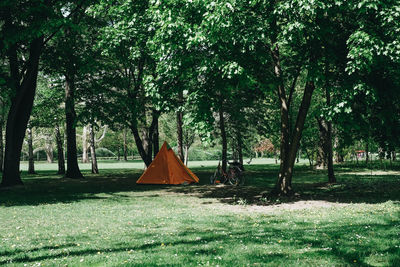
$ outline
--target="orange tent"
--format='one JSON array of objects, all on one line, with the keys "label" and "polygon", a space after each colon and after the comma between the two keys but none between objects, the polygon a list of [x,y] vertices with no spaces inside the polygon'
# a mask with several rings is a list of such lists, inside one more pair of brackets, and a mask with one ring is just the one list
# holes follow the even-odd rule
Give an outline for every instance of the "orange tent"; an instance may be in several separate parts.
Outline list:
[{"label": "orange tent", "polygon": [[199,181],[198,177],[183,164],[181,160],[177,157],[173,151],[165,141],[160,150],[150,165],[142,175],[137,181],[136,183],[141,184],[176,184],[193,183]]}]

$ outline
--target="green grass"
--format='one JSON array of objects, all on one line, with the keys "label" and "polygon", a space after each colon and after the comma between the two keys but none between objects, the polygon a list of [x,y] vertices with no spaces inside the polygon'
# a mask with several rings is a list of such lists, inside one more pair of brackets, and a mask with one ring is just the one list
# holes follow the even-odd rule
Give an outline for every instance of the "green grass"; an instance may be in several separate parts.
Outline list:
[{"label": "green grass", "polygon": [[[103,160],[98,163],[100,169],[144,169],[144,165],[143,161],[139,160],[129,160],[128,162],[113,160]],[[215,160],[208,160],[206,161],[189,161],[188,166],[191,168],[217,166],[219,161]],[[57,163],[51,163],[51,164],[41,161],[43,162],[35,162],[35,170],[39,171],[48,170],[57,170]],[[275,160],[271,158],[255,158],[251,160],[251,165],[257,165],[274,164]],[[91,170],[91,163],[79,163],[81,170]],[[28,170],[28,161],[22,161],[20,167],[23,172]],[[308,164],[308,162],[304,159],[300,160],[300,164]],[[249,161],[249,159],[245,159],[245,163]]]},{"label": "green grass", "polygon": [[54,175],[54,171],[39,171],[38,175],[30,176],[23,173],[25,187],[0,191],[0,265],[19,266],[217,266],[400,266],[400,173],[392,171],[377,171],[372,176],[369,169],[337,168],[338,185],[327,185],[324,171],[309,171],[306,167],[297,167],[293,184],[299,195],[294,199],[279,199],[269,200],[262,197],[263,193],[271,189],[275,181],[277,170],[276,165],[253,165],[246,168],[246,187],[212,186],[206,185],[214,167],[193,168],[200,179],[200,185],[182,186],[139,186],[134,183],[141,173],[139,169],[103,170],[98,177],[85,172],[86,180],[70,180]]}]

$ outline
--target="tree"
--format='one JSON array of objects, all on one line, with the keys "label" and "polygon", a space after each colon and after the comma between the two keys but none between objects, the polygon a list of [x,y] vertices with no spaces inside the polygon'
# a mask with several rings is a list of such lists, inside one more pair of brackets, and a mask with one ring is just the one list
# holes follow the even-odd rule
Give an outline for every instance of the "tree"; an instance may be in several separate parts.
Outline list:
[{"label": "tree", "polygon": [[149,48],[154,32],[151,10],[147,1],[136,2],[132,5],[114,5],[113,1],[103,1],[93,11],[93,16],[103,15],[106,21],[101,29],[98,44],[104,56],[105,67],[110,71],[102,72],[99,89],[104,97],[101,98],[105,123],[110,125],[117,124],[129,127],[133,135],[139,154],[148,167],[152,161],[153,155],[157,153],[159,145],[158,134],[158,119],[162,110],[161,92],[157,84],[156,62]]},{"label": "tree", "polygon": [[8,106],[9,108],[8,101],[8,96],[6,93],[6,88],[2,87],[5,86],[0,84],[1,91],[0,96],[0,172],[4,171],[3,170],[4,152],[4,145],[3,136],[5,121],[6,116],[7,118]]},{"label": "tree", "polygon": [[[44,34],[38,26],[40,21],[44,21],[52,10],[46,5],[35,3],[23,6],[21,2],[17,1],[8,1],[2,10],[0,18],[3,23],[1,30],[4,37],[1,47],[2,50],[6,51],[9,63],[9,73],[10,81],[8,85],[12,88],[11,106],[8,114],[6,130],[6,140],[3,179],[1,185],[4,187],[22,184],[19,171],[20,154],[24,137],[31,111],[35,94],[38,71],[39,60],[43,44],[45,39]],[[28,48],[28,57],[26,62],[21,61],[21,56],[17,54],[26,52],[20,48],[22,43]],[[34,36],[25,34],[17,38],[14,34],[28,31],[35,33]],[[19,9],[21,12],[12,12]],[[22,41],[20,44],[16,41]],[[17,16],[22,14],[24,16]]]},{"label": "tree", "polygon": [[[49,1],[38,2],[12,1],[5,1],[2,5],[2,9],[0,13],[1,27],[1,32],[4,37],[0,46],[1,52],[6,54],[9,62],[8,85],[11,89],[11,105],[8,114],[6,129],[6,140],[4,166],[3,176],[1,186],[5,187],[23,184],[22,183],[19,170],[19,163],[23,140],[32,108],[35,94],[39,65],[39,61],[43,47],[53,36],[55,32],[59,30],[65,19],[61,10],[68,11],[63,2],[53,3]],[[70,15],[80,6],[71,5]]]},{"label": "tree", "polygon": [[78,121],[75,102],[78,100],[78,90],[84,80],[85,75],[89,73],[92,67],[96,65],[97,61],[93,60],[98,56],[94,54],[92,46],[93,37],[96,33],[95,20],[88,16],[86,11],[91,2],[86,2],[74,8],[70,6],[67,12],[69,17],[62,31],[58,32],[45,51],[46,59],[44,66],[45,73],[49,75],[59,82],[64,84],[64,95],[66,126],[65,130],[67,139],[67,168],[65,176],[69,178],[84,178],[79,168],[77,157],[76,132],[76,128]]},{"label": "tree", "polygon": [[350,7],[357,20],[352,21],[353,29],[347,41],[348,53],[348,59],[346,71],[349,76],[349,83],[348,90],[353,92],[344,94],[346,97],[341,104],[352,115],[343,116],[355,123],[347,129],[353,133],[354,139],[363,139],[368,146],[372,138],[378,143],[382,151],[390,154],[399,146],[398,137],[400,130],[400,102],[398,92],[400,87],[399,72],[400,57],[398,53],[400,40],[397,32],[400,27],[399,18],[400,14],[398,1],[373,1],[367,0]]},{"label": "tree", "polygon": [[33,141],[33,139],[32,128],[29,126],[28,125],[27,131],[28,135],[27,139],[28,147],[28,159],[29,163],[28,170],[28,174],[35,174],[34,161]]},{"label": "tree", "polygon": [[53,153],[53,140],[55,140],[57,149],[58,174],[65,174],[65,164],[63,142],[63,136],[64,114],[64,110],[61,104],[63,101],[63,97],[62,84],[59,84],[57,81],[45,76],[42,74],[38,80],[38,85],[31,117],[30,124],[38,129],[42,129],[40,139],[46,140],[44,144],[40,144],[40,148],[46,151],[48,161],[52,161]]}]

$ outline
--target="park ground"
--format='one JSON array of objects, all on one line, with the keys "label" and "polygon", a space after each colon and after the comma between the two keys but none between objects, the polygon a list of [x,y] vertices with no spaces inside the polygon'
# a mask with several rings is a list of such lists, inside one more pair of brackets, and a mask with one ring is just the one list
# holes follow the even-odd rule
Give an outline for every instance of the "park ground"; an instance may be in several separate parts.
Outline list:
[{"label": "park ground", "polygon": [[262,196],[273,187],[279,167],[271,162],[256,161],[246,167],[246,185],[241,187],[208,185],[209,179],[215,168],[215,162],[200,162],[188,164],[200,178],[199,185],[181,186],[145,186],[134,183],[143,171],[141,163],[100,163],[101,175],[89,174],[88,166],[83,165],[85,180],[71,180],[55,175],[56,164],[36,164],[37,174],[28,176],[23,170],[24,187],[0,191],[0,265],[13,266],[342,266],[400,266],[400,171],[395,168],[391,170],[382,170],[352,165],[336,166],[337,184],[327,185],[325,171],[310,170],[307,166],[296,166],[293,186],[298,194],[293,199],[269,199]]}]

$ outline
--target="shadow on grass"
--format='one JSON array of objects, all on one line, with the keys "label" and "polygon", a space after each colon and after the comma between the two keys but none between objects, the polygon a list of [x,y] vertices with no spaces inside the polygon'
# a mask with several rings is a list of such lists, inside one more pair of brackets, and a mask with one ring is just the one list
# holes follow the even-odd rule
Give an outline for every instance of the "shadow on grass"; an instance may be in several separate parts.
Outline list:
[{"label": "shadow on grass", "polygon": [[[316,230],[313,223],[306,223],[295,229],[282,229],[282,225],[288,224],[288,220],[282,219],[278,223],[266,226],[259,226],[264,232],[258,232],[255,239],[253,227],[240,228],[229,225],[224,226],[223,230],[215,232],[209,231],[183,232],[177,236],[171,237],[171,240],[159,240],[150,234],[144,234],[138,237],[136,233],[132,236],[132,240],[153,240],[153,242],[138,244],[115,243],[108,246],[92,248],[76,247],[75,243],[62,244],[58,246],[42,246],[31,249],[3,251],[0,256],[7,257],[0,261],[0,265],[10,263],[25,263],[50,260],[66,257],[75,257],[94,256],[99,254],[124,253],[131,251],[135,253],[154,253],[158,250],[167,250],[162,253],[177,253],[184,254],[189,263],[196,262],[196,257],[222,255],[228,251],[231,262],[255,262],[259,261],[265,264],[270,263],[284,262],[288,259],[294,262],[298,259],[309,261],[319,261],[323,259],[338,262],[342,265],[351,265],[357,262],[356,266],[370,266],[367,262],[369,255],[385,255],[385,260],[393,267],[400,263],[400,248],[391,246],[398,236],[389,230],[398,223],[399,217],[395,222],[351,225],[341,225],[323,224]],[[368,243],[358,238],[359,236],[370,236]],[[220,220],[224,221],[228,220],[221,216]],[[231,250],[239,252],[232,254]],[[246,248],[245,253],[242,248]]]},{"label": "shadow on grass", "polygon": [[0,206],[13,206],[67,203],[91,199],[107,199],[111,201],[122,201],[130,196],[119,194],[125,192],[158,190],[164,187],[162,186],[153,187],[149,186],[137,186],[136,181],[141,173],[137,170],[126,170],[118,171],[115,170],[111,171],[103,171],[101,175],[93,175],[89,173],[84,173],[85,179],[70,179],[57,175],[50,171],[42,171],[34,175],[22,174],[24,186],[15,188],[0,189]]},{"label": "shadow on grass", "polygon": [[[281,202],[294,202],[304,200],[321,200],[330,202],[351,203],[379,203],[391,200],[400,201],[400,180],[398,175],[359,175],[349,174],[347,168],[337,168],[336,175],[338,180],[338,184],[330,185],[326,183],[326,172],[311,170],[306,166],[300,166],[296,167],[293,181],[294,189],[298,193],[294,198],[274,200],[262,199],[263,194],[269,192],[273,187],[277,176],[278,166],[274,165],[255,165],[246,167],[246,186],[208,185],[210,176],[214,173],[214,168],[194,168],[194,172],[198,175],[200,180],[199,184],[187,186],[155,185],[136,185],[136,181],[141,174],[142,170],[103,170],[100,175],[93,175],[89,173],[83,173],[87,178],[79,180],[66,179],[56,175],[50,171],[42,171],[35,175],[28,175],[23,172],[24,187],[4,190],[0,190],[0,206],[10,206],[33,205],[76,202],[83,200],[107,199],[111,201],[124,201],[124,198],[141,197],[141,195],[123,195],[122,192],[144,192],[146,197],[157,197],[164,192],[193,195],[202,198],[216,199],[222,203],[233,204],[241,203],[246,204],[269,205],[277,204]],[[148,194],[153,190],[155,194]]]},{"label": "shadow on grass", "polygon": [[[267,199],[262,197],[274,188],[278,170],[276,166],[251,166],[252,168],[246,172],[246,186],[212,185],[197,185],[189,187],[179,187],[168,189],[173,192],[194,195],[203,198],[214,198],[224,203],[233,204],[241,203],[246,204],[269,205],[278,204],[284,202],[292,202],[308,200],[320,200],[329,202],[348,203],[382,203],[390,200],[395,201],[400,201],[400,177],[396,175],[371,175],[365,174],[365,169],[357,170],[363,175],[348,174],[348,170],[339,168],[336,172],[337,184],[328,184],[326,171],[316,170],[311,170],[308,168],[297,168],[293,180],[293,184],[296,194],[293,198]],[[200,173],[199,176],[201,180],[205,181],[207,177]]]}]

